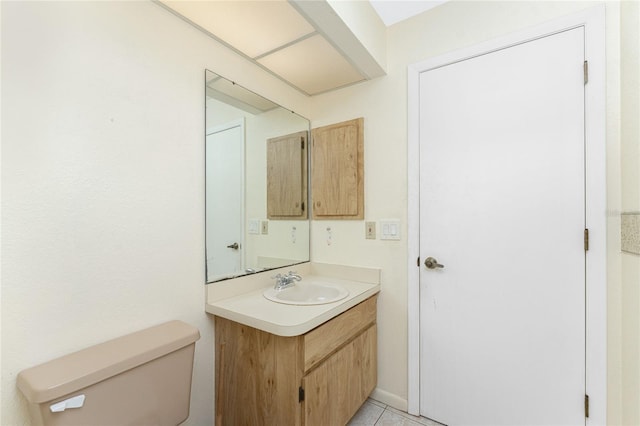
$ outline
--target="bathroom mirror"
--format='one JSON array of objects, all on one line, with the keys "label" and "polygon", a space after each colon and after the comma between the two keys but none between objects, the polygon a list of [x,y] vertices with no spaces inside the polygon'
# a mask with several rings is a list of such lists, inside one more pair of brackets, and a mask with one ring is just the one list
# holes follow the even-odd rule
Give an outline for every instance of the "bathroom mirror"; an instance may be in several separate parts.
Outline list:
[{"label": "bathroom mirror", "polygon": [[309,261],[309,223],[307,211],[308,205],[308,150],[309,120],[258,95],[213,72],[205,70],[206,110],[206,136],[205,141],[206,173],[206,275],[208,283]]}]

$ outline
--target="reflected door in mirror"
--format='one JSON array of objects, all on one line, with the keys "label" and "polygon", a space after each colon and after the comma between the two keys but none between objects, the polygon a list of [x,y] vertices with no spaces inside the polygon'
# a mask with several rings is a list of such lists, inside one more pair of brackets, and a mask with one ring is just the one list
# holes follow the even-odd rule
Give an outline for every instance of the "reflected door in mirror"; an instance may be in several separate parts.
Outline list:
[{"label": "reflected door in mirror", "polygon": [[206,174],[207,248],[207,281],[218,279],[235,275],[243,271],[242,249],[244,245],[243,237],[244,151],[244,127],[243,120],[236,120],[233,122],[207,131],[206,142]]}]

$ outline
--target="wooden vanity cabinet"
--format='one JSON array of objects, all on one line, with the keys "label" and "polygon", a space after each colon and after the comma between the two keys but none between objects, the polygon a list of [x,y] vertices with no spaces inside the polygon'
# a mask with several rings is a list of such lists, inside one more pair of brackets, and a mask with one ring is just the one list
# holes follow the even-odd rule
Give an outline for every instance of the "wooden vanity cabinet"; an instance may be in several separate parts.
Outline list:
[{"label": "wooden vanity cabinet", "polygon": [[219,317],[215,316],[216,425],[294,425],[317,426],[345,425],[364,402],[377,384],[377,370],[376,295],[301,336],[285,337],[275,335]]}]

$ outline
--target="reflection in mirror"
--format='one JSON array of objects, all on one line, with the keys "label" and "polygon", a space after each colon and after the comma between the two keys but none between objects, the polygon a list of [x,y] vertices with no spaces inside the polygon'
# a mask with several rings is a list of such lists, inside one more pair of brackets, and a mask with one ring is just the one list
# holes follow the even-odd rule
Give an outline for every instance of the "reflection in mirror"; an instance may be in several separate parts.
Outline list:
[{"label": "reflection in mirror", "polygon": [[307,188],[308,168],[307,140],[309,131],[308,120],[208,70],[205,72],[206,82],[206,265],[207,283],[308,261],[309,257],[309,233]]}]

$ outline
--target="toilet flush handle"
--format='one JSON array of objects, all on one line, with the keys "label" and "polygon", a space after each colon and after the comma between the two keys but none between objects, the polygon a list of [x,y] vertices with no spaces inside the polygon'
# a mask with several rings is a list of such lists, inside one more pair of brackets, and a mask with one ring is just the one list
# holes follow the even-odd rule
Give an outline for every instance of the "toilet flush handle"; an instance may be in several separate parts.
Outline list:
[{"label": "toilet flush handle", "polygon": [[81,394],[65,400],[59,402],[51,405],[50,408],[51,412],[62,412],[69,408],[79,408],[83,406],[85,398],[85,394]]}]

